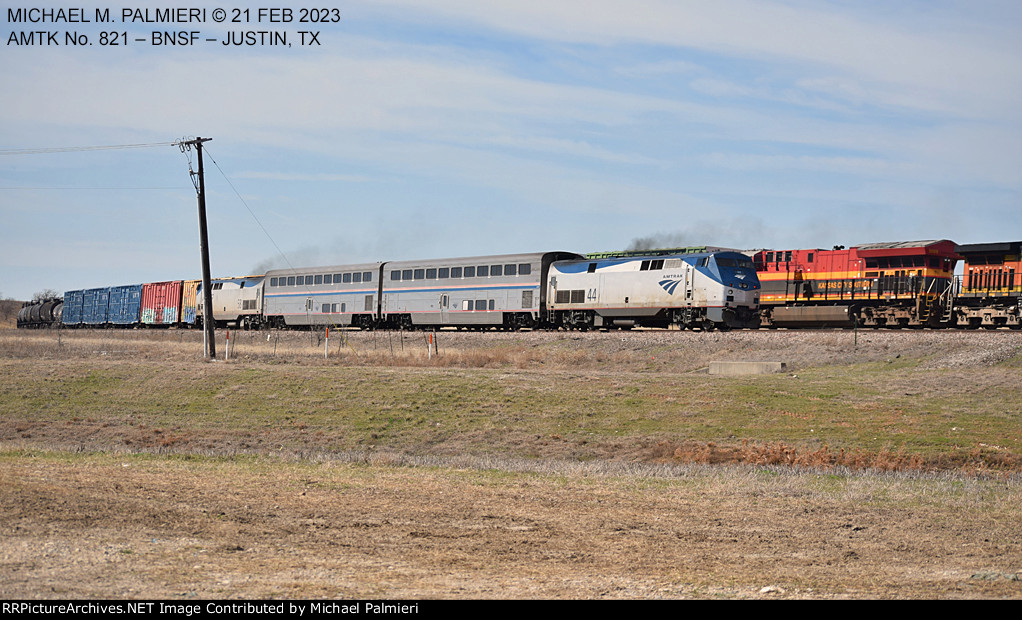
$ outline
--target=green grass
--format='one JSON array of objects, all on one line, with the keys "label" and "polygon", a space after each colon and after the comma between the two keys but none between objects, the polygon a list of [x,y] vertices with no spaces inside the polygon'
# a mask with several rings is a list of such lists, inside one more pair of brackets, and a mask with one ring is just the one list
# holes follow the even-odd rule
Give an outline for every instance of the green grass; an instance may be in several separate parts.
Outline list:
[{"label": "green grass", "polygon": [[123,361],[95,362],[71,360],[55,370],[40,362],[1,360],[0,409],[11,439],[27,424],[89,423],[128,426],[166,437],[220,433],[258,438],[262,434],[289,448],[313,443],[319,450],[351,449],[369,445],[411,453],[457,453],[538,456],[537,444],[564,444],[564,455],[583,460],[594,457],[593,445],[625,441],[711,442],[723,445],[778,442],[808,450],[828,449],[901,452],[935,460],[971,452],[995,451],[1013,458],[1022,454],[1022,414],[1012,382],[1017,375],[1013,359],[999,367],[974,370],[936,370],[921,368],[919,359],[803,369],[797,373],[726,378],[695,374],[545,372],[536,370],[307,366],[251,363],[177,365],[169,369]]}]

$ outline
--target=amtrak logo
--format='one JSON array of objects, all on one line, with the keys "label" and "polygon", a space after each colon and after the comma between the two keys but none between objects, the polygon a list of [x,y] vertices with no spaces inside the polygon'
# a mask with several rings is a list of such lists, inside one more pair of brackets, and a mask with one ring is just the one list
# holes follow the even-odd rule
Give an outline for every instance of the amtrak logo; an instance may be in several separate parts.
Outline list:
[{"label": "amtrak logo", "polygon": [[669,279],[664,279],[659,282],[659,284],[668,294],[673,295],[676,288],[681,282],[681,280]]},{"label": "amtrak logo", "polygon": [[746,276],[746,274],[740,272],[736,272],[735,275],[735,277],[741,280],[744,280]]}]

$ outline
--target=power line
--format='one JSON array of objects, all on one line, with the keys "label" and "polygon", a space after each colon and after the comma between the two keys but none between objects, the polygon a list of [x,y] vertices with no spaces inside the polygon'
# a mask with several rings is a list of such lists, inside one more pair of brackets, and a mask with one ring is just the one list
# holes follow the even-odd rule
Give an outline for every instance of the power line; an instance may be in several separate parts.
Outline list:
[{"label": "power line", "polygon": [[40,148],[10,149],[0,149],[0,156],[7,155],[25,155],[55,153],[112,150],[146,148],[158,147],[176,145],[176,142],[160,142],[158,143],[147,143],[116,145],[82,146],[76,146]]},{"label": "power line", "polygon": [[[206,147],[206,154],[232,189],[238,198],[246,208],[253,219],[262,230],[265,235],[292,272],[296,270],[294,266],[249,206],[228,176],[227,176]],[[330,325],[336,328],[342,327],[336,323],[330,315],[325,315]],[[341,340],[351,346],[341,331]],[[306,305],[306,314],[309,314],[310,308]],[[264,287],[268,284],[264,282]]]},{"label": "power line", "polygon": [[13,186],[11,187],[0,187],[0,190],[97,190],[181,190],[182,186],[171,186],[139,187],[119,187],[115,186],[107,187],[88,187],[58,186],[54,187],[38,186]]},{"label": "power line", "polygon": [[253,219],[262,230],[271,243],[276,249],[278,253],[283,259],[290,269],[295,269],[284,253],[241,195],[213,157],[208,148],[206,148],[206,154],[230,186],[239,199],[246,208]]}]

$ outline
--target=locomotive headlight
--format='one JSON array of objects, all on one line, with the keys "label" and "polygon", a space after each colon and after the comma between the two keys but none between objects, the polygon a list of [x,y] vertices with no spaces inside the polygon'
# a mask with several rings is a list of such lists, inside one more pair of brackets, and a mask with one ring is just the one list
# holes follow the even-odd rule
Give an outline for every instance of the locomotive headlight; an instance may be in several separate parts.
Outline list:
[{"label": "locomotive headlight", "polygon": [[728,292],[729,295],[733,295],[734,294],[734,290],[733,289],[729,289]]}]

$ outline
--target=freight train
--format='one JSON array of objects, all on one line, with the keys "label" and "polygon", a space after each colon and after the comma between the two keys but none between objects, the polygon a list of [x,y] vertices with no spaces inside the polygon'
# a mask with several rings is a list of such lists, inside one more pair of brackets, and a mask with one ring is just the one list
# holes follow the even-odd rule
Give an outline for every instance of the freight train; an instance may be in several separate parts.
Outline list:
[{"label": "freight train", "polygon": [[[755,327],[758,323],[759,282],[751,259],[743,253],[715,248],[689,248],[682,252],[661,252],[654,256],[637,253],[613,253],[590,257],[559,251],[418,261],[398,261],[272,270],[264,274],[211,281],[212,315],[217,325],[244,328],[313,328],[327,326],[404,329],[446,328],[473,329],[588,329],[674,326],[703,329]],[[21,327],[57,325],[72,327],[144,326],[200,326],[203,315],[201,282],[197,279],[67,291],[63,298],[62,315],[45,320],[18,322]]]}]

